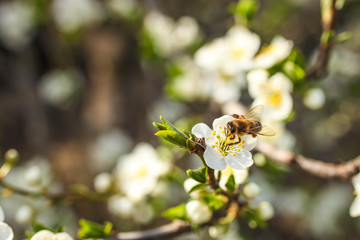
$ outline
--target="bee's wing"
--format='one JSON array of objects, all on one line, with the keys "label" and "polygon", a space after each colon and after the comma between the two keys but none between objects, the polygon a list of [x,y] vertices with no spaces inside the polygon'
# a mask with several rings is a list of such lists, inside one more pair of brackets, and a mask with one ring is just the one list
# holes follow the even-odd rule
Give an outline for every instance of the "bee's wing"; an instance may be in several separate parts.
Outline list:
[{"label": "bee's wing", "polygon": [[259,119],[264,110],[264,106],[262,105],[258,105],[254,107],[249,110],[244,116],[245,118],[249,119],[253,118],[255,119]]},{"label": "bee's wing", "polygon": [[265,136],[274,136],[276,133],[276,131],[272,128],[266,125],[262,125],[264,126],[260,126],[254,127],[248,130],[247,131],[248,134],[253,134]]},{"label": "bee's wing", "polygon": [[257,134],[265,136],[272,136],[276,135],[276,131],[272,128],[266,125],[263,125],[261,131],[257,133]]}]

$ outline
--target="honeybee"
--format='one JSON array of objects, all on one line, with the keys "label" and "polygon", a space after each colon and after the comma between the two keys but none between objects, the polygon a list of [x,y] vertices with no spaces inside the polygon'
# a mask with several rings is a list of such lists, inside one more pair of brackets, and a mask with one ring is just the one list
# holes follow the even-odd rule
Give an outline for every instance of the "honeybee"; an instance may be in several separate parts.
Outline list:
[{"label": "honeybee", "polygon": [[251,109],[244,115],[233,114],[232,116],[237,119],[228,122],[225,131],[226,136],[228,140],[235,141],[229,144],[230,145],[235,144],[241,142],[241,137],[247,134],[253,135],[254,139],[257,135],[268,136],[273,136],[277,133],[272,128],[266,125],[262,125],[258,119],[264,110],[264,105],[257,105]]}]

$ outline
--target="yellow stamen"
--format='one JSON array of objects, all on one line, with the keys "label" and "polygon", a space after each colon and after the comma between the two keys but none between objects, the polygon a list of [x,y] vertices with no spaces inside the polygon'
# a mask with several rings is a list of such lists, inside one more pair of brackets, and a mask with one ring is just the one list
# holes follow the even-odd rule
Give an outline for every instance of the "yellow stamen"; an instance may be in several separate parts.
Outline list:
[{"label": "yellow stamen", "polygon": [[216,135],[216,131],[213,130],[212,133],[213,137],[214,136]]},{"label": "yellow stamen", "polygon": [[225,153],[222,153],[222,156],[226,156]]},{"label": "yellow stamen", "polygon": [[355,189],[353,192],[354,195],[358,195],[358,193]]},{"label": "yellow stamen", "polygon": [[240,143],[244,144],[246,142],[244,140]]},{"label": "yellow stamen", "polygon": [[223,127],[219,126],[219,130],[220,129]]},{"label": "yellow stamen", "polygon": [[212,148],[215,148],[215,145],[212,145]]},{"label": "yellow stamen", "polygon": [[246,146],[242,145],[241,148],[244,148]]},{"label": "yellow stamen", "polygon": [[233,156],[235,157],[236,155],[234,152]]},{"label": "yellow stamen", "polygon": [[240,149],[238,147],[237,151],[240,152]]},{"label": "yellow stamen", "polygon": [[209,137],[207,137],[206,140],[209,140]]},{"label": "yellow stamen", "polygon": [[222,131],[223,135],[225,132],[223,129]]}]

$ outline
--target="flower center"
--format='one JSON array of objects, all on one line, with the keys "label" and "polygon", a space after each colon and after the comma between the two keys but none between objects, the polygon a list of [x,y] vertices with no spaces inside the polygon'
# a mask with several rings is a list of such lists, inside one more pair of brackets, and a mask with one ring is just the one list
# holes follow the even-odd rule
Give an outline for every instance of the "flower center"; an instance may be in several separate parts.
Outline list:
[{"label": "flower center", "polygon": [[211,146],[213,148],[217,149],[221,154],[224,157],[230,154],[235,157],[245,146],[244,145],[245,141],[240,138],[238,139],[231,140],[227,137],[225,135],[225,131],[219,126],[220,133],[218,133],[214,130],[212,133],[213,137],[214,135],[215,141]]},{"label": "flower center", "polygon": [[274,91],[272,92],[268,95],[267,100],[270,106],[274,107],[278,107],[280,106],[282,102],[282,98],[281,93],[280,91]]}]

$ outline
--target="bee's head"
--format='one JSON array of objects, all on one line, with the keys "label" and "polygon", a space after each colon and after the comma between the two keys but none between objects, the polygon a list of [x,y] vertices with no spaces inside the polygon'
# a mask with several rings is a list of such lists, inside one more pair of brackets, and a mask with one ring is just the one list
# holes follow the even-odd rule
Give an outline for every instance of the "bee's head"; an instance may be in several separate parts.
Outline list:
[{"label": "bee's head", "polygon": [[234,135],[236,131],[236,127],[235,129],[233,122],[231,121],[227,123],[227,129],[226,134],[227,136],[232,135]]}]

